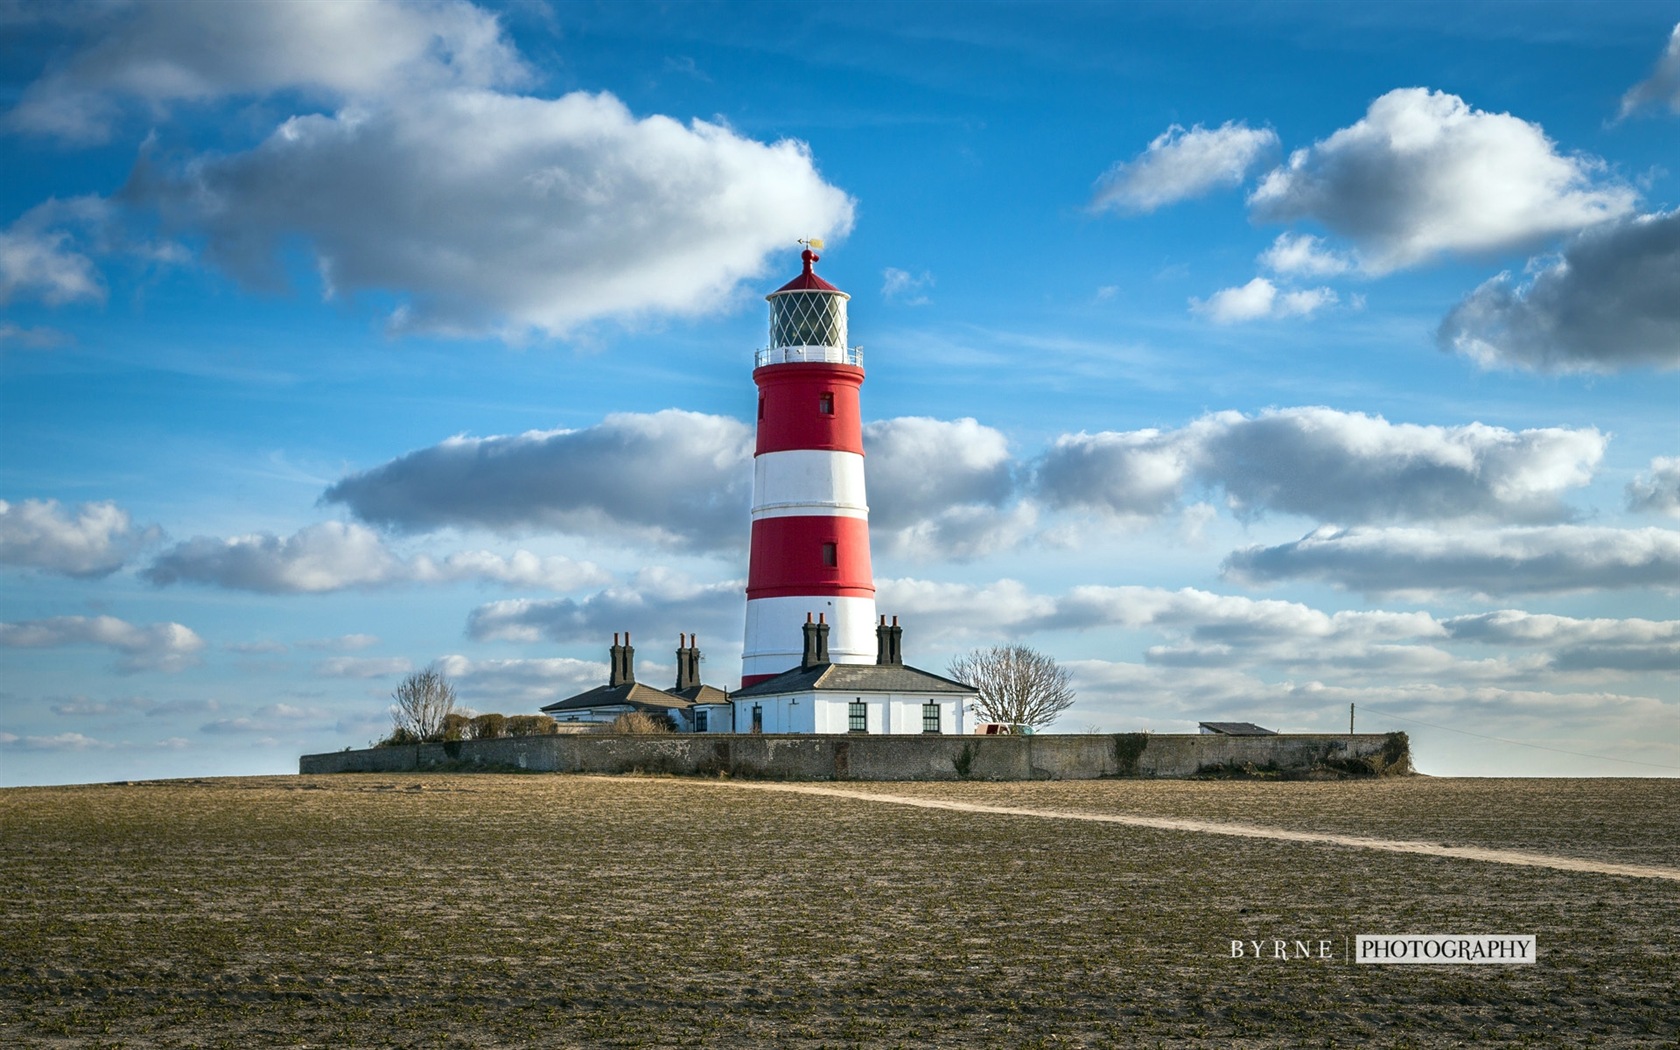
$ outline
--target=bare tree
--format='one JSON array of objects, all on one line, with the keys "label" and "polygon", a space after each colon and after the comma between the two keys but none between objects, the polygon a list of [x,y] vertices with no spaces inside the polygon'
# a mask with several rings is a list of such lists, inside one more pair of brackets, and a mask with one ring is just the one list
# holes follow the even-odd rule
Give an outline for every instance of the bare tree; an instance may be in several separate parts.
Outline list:
[{"label": "bare tree", "polygon": [[1048,655],[1024,645],[1010,645],[974,650],[952,660],[947,671],[954,678],[979,689],[979,696],[975,706],[977,721],[1041,728],[1049,725],[1074,703],[1075,695],[1070,684],[1070,673]]},{"label": "bare tree", "polygon": [[441,739],[446,719],[453,711],[456,700],[454,688],[440,672],[432,667],[409,675],[392,694],[393,704],[392,715],[395,727],[393,736],[408,734],[420,741]]}]

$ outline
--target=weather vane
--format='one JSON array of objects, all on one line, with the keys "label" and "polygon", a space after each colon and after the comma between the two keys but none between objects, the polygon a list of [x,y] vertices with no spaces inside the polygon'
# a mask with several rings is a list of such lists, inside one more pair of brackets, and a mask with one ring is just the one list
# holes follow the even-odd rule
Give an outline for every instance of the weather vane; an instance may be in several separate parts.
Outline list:
[{"label": "weather vane", "polygon": [[802,238],[797,242],[813,250],[820,251],[825,248],[825,241],[821,238]]}]

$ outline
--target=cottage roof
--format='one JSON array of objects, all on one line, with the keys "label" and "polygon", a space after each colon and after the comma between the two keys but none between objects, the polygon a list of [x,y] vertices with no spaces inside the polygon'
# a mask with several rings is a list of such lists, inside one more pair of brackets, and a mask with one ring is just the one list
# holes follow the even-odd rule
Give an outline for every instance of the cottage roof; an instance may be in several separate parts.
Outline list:
[{"label": "cottage roof", "polygon": [[615,705],[626,705],[634,709],[665,712],[686,710],[690,705],[689,701],[663,690],[637,682],[600,686],[541,708],[542,712],[550,714]]},{"label": "cottage roof", "polygon": [[1265,736],[1278,735],[1276,731],[1264,728],[1250,722],[1200,722],[1198,726],[1212,733],[1236,736]]},{"label": "cottage roof", "polygon": [[973,687],[933,673],[902,664],[846,664],[825,663],[807,667],[796,668],[733,693],[731,698],[737,700],[792,693],[819,692],[854,693],[921,693],[976,694]]},{"label": "cottage roof", "polygon": [[702,684],[679,690],[675,689],[665,691],[672,695],[686,701],[692,705],[720,704],[728,702],[729,697],[724,691],[712,686]]}]

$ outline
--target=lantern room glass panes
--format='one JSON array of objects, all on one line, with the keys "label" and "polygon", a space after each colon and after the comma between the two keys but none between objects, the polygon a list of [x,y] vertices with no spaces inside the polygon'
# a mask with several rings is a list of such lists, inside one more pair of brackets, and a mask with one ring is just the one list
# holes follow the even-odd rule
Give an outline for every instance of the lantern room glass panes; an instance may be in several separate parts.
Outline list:
[{"label": "lantern room glass panes", "polygon": [[842,350],[846,347],[847,331],[846,300],[839,295],[817,292],[790,292],[775,296],[771,301],[770,347],[774,348],[795,347],[822,347]]}]

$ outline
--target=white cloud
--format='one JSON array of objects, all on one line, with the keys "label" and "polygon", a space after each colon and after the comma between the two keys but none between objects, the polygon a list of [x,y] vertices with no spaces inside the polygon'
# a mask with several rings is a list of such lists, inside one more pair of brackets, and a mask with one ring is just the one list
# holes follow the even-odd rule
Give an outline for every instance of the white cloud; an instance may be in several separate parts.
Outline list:
[{"label": "white cloud", "polygon": [[1287,163],[1268,174],[1249,199],[1255,216],[1270,221],[1312,220],[1353,241],[1361,268],[1375,275],[1418,264],[1445,253],[1476,254],[1521,248],[1630,213],[1638,196],[1632,188],[1604,177],[1603,163],[1585,156],[1560,154],[1539,126],[1513,116],[1475,110],[1455,95],[1419,88],[1393,90],[1372,103],[1363,119],[1307,149],[1294,151]]},{"label": "white cloud", "polygon": [[1278,136],[1270,129],[1252,129],[1243,124],[1229,121],[1212,131],[1198,124],[1187,131],[1177,123],[1153,140],[1145,151],[1131,161],[1114,165],[1098,182],[1093,201],[1094,209],[1150,213],[1163,205],[1202,195],[1217,188],[1239,186],[1248,171],[1278,149]]},{"label": "white cloud", "polygon": [[491,710],[499,705],[512,714],[530,710],[607,682],[609,669],[606,663],[565,658],[476,660],[460,655],[448,655],[437,661],[437,667],[456,687],[461,700],[481,710]]},{"label": "white cloud", "polygon": [[1649,77],[1630,88],[1621,101],[1620,116],[1624,118],[1638,110],[1650,106],[1665,106],[1673,112],[1680,113],[1680,23],[1672,31],[1666,47]]},{"label": "white cloud", "polygon": [[43,752],[101,750],[111,749],[114,745],[76,732],[66,732],[48,736],[21,736],[0,731],[0,747],[14,750]]},{"label": "white cloud", "polygon": [[1339,522],[1476,520],[1543,521],[1569,517],[1561,494],[1590,481],[1608,440],[1600,431],[1547,428],[1515,432],[1478,423],[1455,427],[1392,424],[1382,418],[1318,407],[1269,410],[1251,418],[1231,411],[1206,416],[1179,430],[1087,433],[1061,437],[1038,462],[1034,488],[1051,506],[1092,508],[1123,517],[1155,517],[1170,512],[1194,485],[1222,487],[1230,506],[1242,516],[1281,511]]},{"label": "white cloud", "polygon": [[667,409],[651,415],[615,414],[584,430],[531,431],[518,436],[457,437],[336,482],[322,499],[343,504],[363,519],[406,531],[459,526],[505,531],[544,530],[646,541],[669,547],[706,550],[737,549],[745,543],[751,481],[752,433],[744,423],[730,418]]},{"label": "white cloud", "polygon": [[1016,638],[1054,615],[1057,606],[1053,598],[1032,593],[1021,582],[1007,579],[984,585],[964,584],[901,578],[877,580],[876,607],[884,614],[900,616],[913,625],[917,645],[926,640],[976,642],[995,639],[1000,634]]},{"label": "white cloud", "polygon": [[498,640],[533,642],[547,640],[564,643],[595,641],[603,642],[615,632],[635,628],[642,638],[675,639],[679,633],[699,633],[711,638],[732,637],[740,633],[744,582],[737,580],[703,584],[664,570],[647,569],[628,584],[609,588],[583,599],[512,599],[483,604],[469,614],[466,633],[475,641]]},{"label": "white cloud", "polygon": [[914,275],[905,270],[889,267],[883,271],[882,297],[889,301],[898,301],[909,306],[917,306],[926,305],[931,301],[926,291],[936,283],[933,275],[925,270],[920,275]]},{"label": "white cloud", "polygon": [[1531,263],[1534,275],[1522,284],[1503,273],[1478,287],[1446,316],[1437,333],[1438,343],[1489,368],[1504,366],[1540,371],[1605,373],[1643,366],[1672,369],[1680,366],[1680,210],[1605,224],[1578,235],[1557,258]]},{"label": "white cloud", "polygon": [[1338,301],[1338,295],[1328,287],[1298,290],[1280,291],[1269,279],[1256,277],[1246,285],[1219,290],[1204,301],[1193,297],[1190,301],[1192,310],[1219,324],[1231,324],[1269,318],[1304,317]]},{"label": "white cloud", "polygon": [[113,649],[122,654],[118,669],[128,672],[152,670],[175,673],[197,663],[197,655],[205,646],[203,639],[192,630],[178,623],[157,623],[141,626],[104,615],[95,617],[63,616],[40,620],[0,623],[0,646],[18,648],[53,648],[77,645],[97,645]]},{"label": "white cloud", "polygon": [[460,0],[411,3],[375,2],[304,4],[275,0],[245,0],[239,3],[78,4],[69,20],[88,38],[85,46],[32,86],[6,120],[10,127],[80,141],[102,141],[129,98],[147,104],[153,117],[167,104],[296,89],[327,99],[392,97],[453,85],[486,86],[523,82],[529,73],[503,34],[496,15]]},{"label": "white cloud", "polygon": [[[43,349],[59,346],[72,341],[65,332],[43,326],[38,326],[26,328],[8,321],[0,321],[0,348],[9,343],[18,348],[33,349]],[[5,264],[0,263],[0,269],[4,269]],[[0,276],[0,281],[6,280]]]},{"label": "white cloud", "polygon": [[611,575],[593,563],[576,561],[562,556],[540,556],[522,549],[506,557],[482,550],[451,554],[440,563],[422,558],[415,559],[415,578],[422,581],[489,580],[511,586],[543,589],[564,592],[607,583]]},{"label": "white cloud", "polygon": [[413,670],[412,662],[406,658],[354,657],[333,657],[316,664],[315,672],[318,676],[366,679],[404,674]]},{"label": "white cloud", "polygon": [[376,531],[355,523],[327,522],[307,527],[284,539],[267,532],[230,538],[195,537],[162,553],[142,575],[159,586],[187,581],[265,593],[316,593],[402,584],[485,580],[520,586],[568,590],[605,583],[610,577],[596,565],[557,556],[543,557],[521,550],[506,558],[484,550],[453,554],[440,561],[422,554],[406,561],[393,554]]},{"label": "white cloud", "polygon": [[1286,232],[1279,235],[1274,242],[1259,258],[1260,263],[1274,272],[1283,275],[1312,277],[1345,274],[1354,268],[1353,262],[1345,256],[1325,247],[1323,238],[1307,235],[1294,235]]},{"label": "white cloud", "polygon": [[1627,506],[1630,510],[1638,512],[1658,512],[1680,518],[1680,458],[1656,457],[1651,462],[1648,475],[1641,475],[1628,484],[1626,491]]},{"label": "white cloud", "polygon": [[81,232],[104,219],[107,207],[100,198],[86,197],[65,201],[52,199],[31,209],[0,234],[0,306],[16,299],[36,299],[53,306],[80,301],[103,302],[107,292],[91,258],[85,254]]},{"label": "white cloud", "polygon": [[1037,518],[1032,508],[1012,503],[1016,489],[1012,459],[1003,433],[967,418],[947,422],[924,417],[902,417],[869,423],[864,429],[867,483],[871,512],[871,541],[882,550],[911,557],[966,561],[1016,544],[1030,532]]},{"label": "white cloud", "polygon": [[[649,415],[616,414],[587,429],[477,438],[458,437],[341,480],[328,489],[323,499],[345,504],[361,519],[404,530],[476,527],[508,532],[540,529],[696,551],[737,552],[746,543],[751,484],[752,429],[732,418],[668,410]],[[1015,504],[1014,465],[1002,433],[968,418],[951,421],[906,417],[868,423],[864,432],[873,536],[883,549],[919,556],[970,558],[1016,543],[1033,526],[1033,510]],[[523,570],[510,564],[508,576]]]},{"label": "white cloud", "polygon": [[1667,671],[1680,670],[1680,621],[1655,621],[1638,618],[1619,619],[1605,618],[1584,619],[1506,609],[1488,613],[1454,617],[1441,622],[1452,638],[1494,645],[1518,646],[1548,649],[1548,666],[1559,671]]},{"label": "white cloud", "polygon": [[724,307],[737,283],[761,273],[767,253],[788,247],[797,231],[839,237],[852,225],[853,201],[818,175],[808,148],[797,142],[760,143],[720,125],[655,116],[638,119],[612,95],[576,93],[552,100],[458,89],[329,115],[293,116],[257,148],[241,154],[205,156],[169,172],[144,162],[130,185],[134,200],[157,206],[170,223],[204,236],[210,257],[246,283],[267,287],[282,284],[281,256],[298,239],[311,245],[330,294],[389,291],[406,300],[390,320],[396,329],[446,335],[559,336],[602,318],[629,319],[652,313],[698,314]]},{"label": "white cloud", "polygon": [[1366,593],[1423,596],[1451,592],[1491,595],[1537,594],[1645,588],[1680,590],[1680,532],[1654,528],[1631,529],[1560,525],[1494,529],[1459,533],[1413,528],[1321,528],[1290,544],[1248,547],[1231,554],[1223,567],[1228,578],[1259,585],[1288,580],[1319,580],[1337,587]]},{"label": "white cloud", "polygon": [[156,527],[135,528],[128,514],[112,502],[84,503],[71,514],[55,500],[0,501],[0,563],[76,577],[100,577],[119,570],[138,550],[159,540],[162,534]]}]

